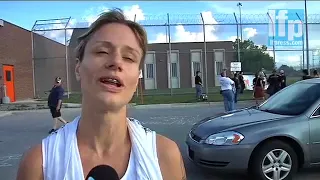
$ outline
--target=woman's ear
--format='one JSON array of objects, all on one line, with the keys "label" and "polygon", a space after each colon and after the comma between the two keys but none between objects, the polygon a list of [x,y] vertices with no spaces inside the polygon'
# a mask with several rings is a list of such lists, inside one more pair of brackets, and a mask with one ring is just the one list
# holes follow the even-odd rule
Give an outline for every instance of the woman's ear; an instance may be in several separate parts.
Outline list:
[{"label": "woman's ear", "polygon": [[75,72],[76,80],[79,81],[80,81],[80,65],[81,63],[79,59],[77,57],[76,61]]}]

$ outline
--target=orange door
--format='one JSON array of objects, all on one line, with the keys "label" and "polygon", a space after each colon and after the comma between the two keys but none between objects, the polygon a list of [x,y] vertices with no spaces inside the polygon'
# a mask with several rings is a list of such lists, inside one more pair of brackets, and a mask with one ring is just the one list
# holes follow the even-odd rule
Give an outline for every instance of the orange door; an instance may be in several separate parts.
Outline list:
[{"label": "orange door", "polygon": [[15,96],[14,79],[14,66],[8,65],[3,65],[3,75],[4,83],[6,86],[6,93],[8,97],[9,97],[11,102],[15,102]]}]

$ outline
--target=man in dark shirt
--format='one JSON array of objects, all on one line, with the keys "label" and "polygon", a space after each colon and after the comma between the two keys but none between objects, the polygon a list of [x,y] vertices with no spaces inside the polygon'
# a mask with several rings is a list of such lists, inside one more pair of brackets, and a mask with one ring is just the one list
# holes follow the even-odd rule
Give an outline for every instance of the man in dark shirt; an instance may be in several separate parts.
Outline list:
[{"label": "man in dark shirt", "polygon": [[280,82],[280,89],[282,89],[286,87],[286,76],[284,72],[284,70],[280,70],[280,74],[279,78]]},{"label": "man in dark shirt", "polygon": [[280,80],[279,76],[276,71],[277,70],[273,70],[272,74],[268,77],[267,81],[269,84],[267,91],[267,93],[271,96],[280,90]]},{"label": "man in dark shirt", "polygon": [[200,78],[201,73],[202,72],[198,71],[196,73],[195,79],[196,95],[196,96],[199,101],[202,94],[202,81],[201,76]]},{"label": "man in dark shirt", "polygon": [[244,80],[243,73],[244,72],[240,71],[238,77],[239,81],[239,85],[240,89],[239,89],[241,94],[242,94],[245,88],[245,84]]},{"label": "man in dark shirt", "polygon": [[312,78],[309,74],[308,70],[306,69],[305,69],[301,72],[303,72],[302,80],[311,79]]},{"label": "man in dark shirt", "polygon": [[60,77],[56,77],[58,78],[55,78],[55,83],[49,94],[48,99],[48,104],[52,117],[54,120],[54,124],[53,129],[52,129],[48,132],[51,133],[58,129],[58,121],[60,121],[65,124],[68,122],[61,117],[61,112],[62,100],[64,92],[64,90],[61,85],[61,81],[62,81]]}]

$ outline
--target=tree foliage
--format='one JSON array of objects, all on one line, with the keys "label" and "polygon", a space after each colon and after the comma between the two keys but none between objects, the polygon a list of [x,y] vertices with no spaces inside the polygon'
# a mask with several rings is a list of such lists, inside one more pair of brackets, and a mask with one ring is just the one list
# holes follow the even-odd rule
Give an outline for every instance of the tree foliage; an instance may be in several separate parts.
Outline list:
[{"label": "tree foliage", "polygon": [[[275,66],[273,58],[269,54],[266,45],[259,46],[254,44],[254,42],[250,40],[243,40],[242,42],[241,40],[239,44],[240,48],[240,59],[242,67],[242,71],[245,72],[250,72],[254,73],[258,72],[262,68],[269,71],[273,70]],[[238,60],[238,40],[233,41],[233,47],[236,51],[234,55],[235,56],[234,60]]]}]

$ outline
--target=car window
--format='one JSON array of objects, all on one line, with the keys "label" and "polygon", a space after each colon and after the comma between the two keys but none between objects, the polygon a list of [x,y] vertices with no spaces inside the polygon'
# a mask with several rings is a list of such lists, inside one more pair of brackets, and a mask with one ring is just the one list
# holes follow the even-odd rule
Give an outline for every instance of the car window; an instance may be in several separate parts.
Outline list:
[{"label": "car window", "polygon": [[314,113],[312,116],[320,116],[320,107],[318,107],[318,108]]},{"label": "car window", "polygon": [[320,98],[320,83],[296,83],[276,94],[265,103],[263,104],[259,107],[260,110],[265,111],[272,113],[286,115],[298,115],[303,113]]}]

